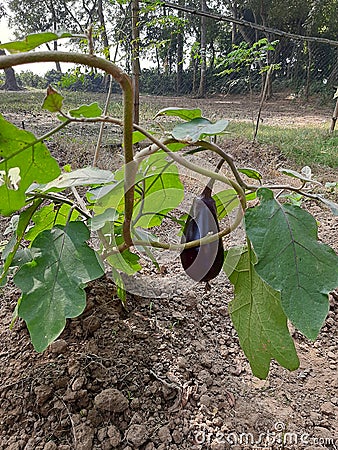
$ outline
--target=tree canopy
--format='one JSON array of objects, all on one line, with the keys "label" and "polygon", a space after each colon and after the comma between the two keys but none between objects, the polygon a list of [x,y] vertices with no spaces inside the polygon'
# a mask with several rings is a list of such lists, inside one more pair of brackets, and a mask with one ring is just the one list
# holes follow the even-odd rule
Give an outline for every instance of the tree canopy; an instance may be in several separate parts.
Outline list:
[{"label": "tree canopy", "polygon": [[[193,93],[203,95],[208,91],[226,92],[232,89],[247,89],[247,72],[240,71],[223,77],[220,73],[229,53],[242,42],[252,45],[264,37],[270,42],[279,39],[275,52],[269,51],[267,55],[267,64],[280,64],[280,70],[274,72],[273,77],[286,86],[292,85],[300,89],[310,81],[318,85],[334,85],[338,71],[337,47],[321,44],[308,45],[306,40],[281,37],[257,29],[253,26],[247,26],[205,17],[200,12],[221,14],[251,23],[300,35],[335,39],[338,34],[338,23],[336,19],[338,0],[296,0],[292,2],[285,0],[225,0],[179,0],[177,6],[194,7],[194,15],[154,1],[140,2],[140,13],[137,25],[140,38],[138,43],[141,65],[141,88],[158,93]],[[132,17],[132,1],[122,0],[91,0],[87,2],[80,0],[10,0],[8,4],[9,24],[19,38],[29,33],[45,31],[68,31],[82,34],[92,23],[95,52],[115,60],[127,71],[131,71],[133,58]],[[254,76],[254,86],[260,89],[262,80],[260,76]],[[0,1],[0,17],[4,9]]]}]

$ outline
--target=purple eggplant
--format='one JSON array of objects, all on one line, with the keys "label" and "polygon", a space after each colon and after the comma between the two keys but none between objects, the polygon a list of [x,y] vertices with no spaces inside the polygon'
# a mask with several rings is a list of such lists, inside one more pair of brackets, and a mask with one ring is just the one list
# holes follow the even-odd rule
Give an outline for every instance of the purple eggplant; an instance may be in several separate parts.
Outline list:
[{"label": "purple eggplant", "polygon": [[[224,261],[224,251],[222,239],[221,238],[210,243],[183,250],[180,256],[182,265],[187,275],[196,281],[208,282],[219,274],[222,268]],[[219,226],[215,202],[211,195],[213,191],[211,187],[213,183],[209,183],[203,191],[202,194],[194,199],[189,215],[184,228],[181,243],[185,243],[202,238],[210,234],[215,234],[219,232]]]}]

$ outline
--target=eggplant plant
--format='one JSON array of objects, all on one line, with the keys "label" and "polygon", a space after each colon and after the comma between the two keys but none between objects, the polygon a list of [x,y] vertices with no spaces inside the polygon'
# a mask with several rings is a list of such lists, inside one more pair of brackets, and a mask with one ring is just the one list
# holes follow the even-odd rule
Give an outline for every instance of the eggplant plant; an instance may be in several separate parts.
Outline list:
[{"label": "eggplant plant", "polygon": [[[103,275],[105,265],[109,265],[121,300],[125,303],[127,296],[122,274],[131,276],[141,270],[140,250],[158,267],[153,249],[166,249],[180,254],[183,268],[196,281],[208,282],[223,270],[234,287],[234,297],[229,306],[229,313],[238,334],[241,346],[250,363],[254,376],[266,378],[272,358],[289,370],[295,370],[300,363],[288,327],[288,320],[309,339],[315,340],[328,314],[329,304],[328,293],[338,286],[338,257],[330,247],[318,241],[316,220],[308,212],[297,205],[281,201],[276,192],[292,192],[323,203],[336,215],[338,206],[314,191],[305,188],[313,181],[305,174],[283,168],[283,173],[296,179],[299,186],[266,184],[260,173],[253,169],[238,167],[230,155],[209,137],[224,134],[228,121],[223,119],[213,122],[203,117],[201,109],[170,108],[162,109],[155,118],[174,117],[178,122],[170,133],[153,133],[133,123],[133,93],[131,81],[127,74],[110,62],[90,54],[44,51],[29,51],[48,41],[71,36],[68,34],[42,33],[27,36],[25,40],[0,45],[13,54],[0,57],[0,69],[27,63],[53,61],[79,64],[105,71],[119,83],[123,92],[124,108],[122,118],[105,115],[98,104],[82,105],[70,111],[65,110],[61,94],[49,87],[42,108],[56,115],[59,124],[43,136],[37,137],[25,130],[20,129],[0,115],[0,214],[11,219],[5,234],[8,238],[2,250],[1,283],[12,277],[21,294],[14,312],[13,325],[18,316],[26,322],[34,348],[41,353],[61,334],[68,318],[79,317],[86,305],[85,287],[88,282]],[[94,167],[62,168],[50,154],[46,142],[53,135],[69,125],[78,123],[112,124],[121,127],[123,134],[124,165],[115,172]],[[204,177],[207,184],[202,194],[194,199],[190,215],[177,219],[174,213],[184,200],[184,188],[180,175],[181,166]],[[184,226],[182,241],[161,240],[155,233],[165,218]],[[193,153],[214,152],[226,166],[228,175],[195,162]],[[246,243],[224,250],[222,238],[236,230],[244,222]],[[216,179],[225,188],[212,196],[212,184]],[[93,249],[88,243],[94,234],[101,243]],[[150,143],[136,151],[134,144],[148,139]],[[223,217],[228,217],[227,226],[218,225]],[[248,200],[255,200],[255,206],[248,207]]]}]

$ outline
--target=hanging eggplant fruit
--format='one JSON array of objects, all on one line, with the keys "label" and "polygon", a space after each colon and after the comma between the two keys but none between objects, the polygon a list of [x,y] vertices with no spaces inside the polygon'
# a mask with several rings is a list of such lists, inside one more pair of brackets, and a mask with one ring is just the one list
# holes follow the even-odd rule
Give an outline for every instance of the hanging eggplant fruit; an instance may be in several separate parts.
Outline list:
[{"label": "hanging eggplant fruit", "polygon": [[[207,282],[207,289],[209,286],[209,281],[216,277],[221,271],[224,261],[224,251],[222,239],[221,238],[210,243],[186,249],[183,250],[180,256],[182,265],[187,275],[196,281]],[[217,216],[216,205],[212,195],[212,188],[215,180],[210,180],[200,196],[196,197],[193,202],[189,215],[184,228],[181,243],[185,243],[202,238],[208,235],[220,232]],[[221,161],[216,170],[218,171],[224,161]]]}]

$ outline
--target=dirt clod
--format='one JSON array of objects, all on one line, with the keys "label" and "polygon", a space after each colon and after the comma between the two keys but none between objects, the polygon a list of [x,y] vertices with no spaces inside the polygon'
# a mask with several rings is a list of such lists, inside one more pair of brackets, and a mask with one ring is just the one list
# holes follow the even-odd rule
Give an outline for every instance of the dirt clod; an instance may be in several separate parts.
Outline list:
[{"label": "dirt clod", "polygon": [[118,413],[122,412],[128,408],[128,400],[119,390],[112,388],[103,391],[96,395],[94,399],[94,403],[97,408],[103,411],[106,411]]},{"label": "dirt clod", "polygon": [[139,447],[145,443],[148,438],[148,433],[147,429],[144,425],[138,424],[132,424],[128,429],[126,435],[126,439],[128,443],[133,445],[138,448]]}]

